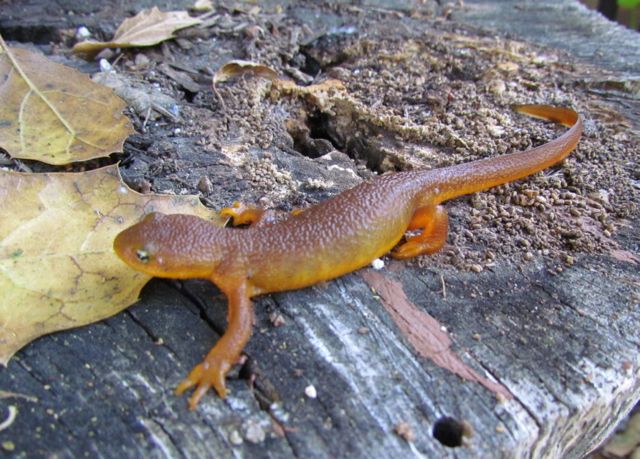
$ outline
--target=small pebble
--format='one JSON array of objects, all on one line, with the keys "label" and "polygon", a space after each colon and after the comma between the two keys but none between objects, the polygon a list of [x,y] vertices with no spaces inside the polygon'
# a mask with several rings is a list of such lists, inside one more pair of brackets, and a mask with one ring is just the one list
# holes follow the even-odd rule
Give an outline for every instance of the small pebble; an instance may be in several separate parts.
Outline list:
[{"label": "small pebble", "polygon": [[113,68],[109,62],[108,60],[103,58],[104,59],[100,59],[99,64],[99,65],[101,72],[109,72],[113,70]]},{"label": "small pebble", "polygon": [[285,325],[286,321],[283,315],[279,313],[275,312],[274,312],[269,315],[269,319],[273,326],[275,327],[279,327],[283,325]]},{"label": "small pebble", "polygon": [[138,67],[146,67],[151,62],[147,56],[147,55],[142,53],[138,53],[133,59],[133,63]]},{"label": "small pebble", "polygon": [[394,426],[394,432],[403,439],[408,442],[413,442],[415,439],[415,435],[409,423],[402,421]]},{"label": "small pebble", "polygon": [[505,130],[503,127],[499,126],[488,126],[487,129],[489,133],[492,137],[500,137],[504,134]]},{"label": "small pebble", "polygon": [[141,193],[146,194],[151,192],[152,188],[152,184],[147,180],[143,178],[135,184],[135,188]]},{"label": "small pebble", "polygon": [[483,269],[481,265],[477,264],[472,264],[470,267],[470,269],[474,272],[479,273],[483,271]]},{"label": "small pebble", "polygon": [[499,79],[494,79],[496,80],[491,80],[487,85],[487,89],[492,93],[496,95],[502,95],[506,90],[506,85],[504,81]]},{"label": "small pebble", "polygon": [[244,434],[245,439],[252,443],[256,444],[261,443],[265,440],[266,434],[264,430],[261,425],[256,422],[251,421],[246,424],[245,435]]},{"label": "small pebble", "polygon": [[384,261],[378,258],[377,258],[373,260],[371,264],[374,269],[379,270],[383,268],[384,266]]},{"label": "small pebble", "polygon": [[204,194],[210,194],[213,190],[213,186],[208,176],[202,176],[199,181],[197,185],[198,190]]},{"label": "small pebble", "polygon": [[242,445],[243,441],[243,440],[240,434],[237,430],[235,430],[230,433],[229,438],[230,443],[236,446]]},{"label": "small pebble", "polygon": [[78,41],[82,41],[87,39],[87,38],[91,37],[91,33],[88,28],[84,26],[81,26],[77,29],[75,37]]},{"label": "small pebble", "polygon": [[316,386],[310,385],[304,389],[305,394],[308,398],[313,399],[317,398],[317,391],[315,387]]}]

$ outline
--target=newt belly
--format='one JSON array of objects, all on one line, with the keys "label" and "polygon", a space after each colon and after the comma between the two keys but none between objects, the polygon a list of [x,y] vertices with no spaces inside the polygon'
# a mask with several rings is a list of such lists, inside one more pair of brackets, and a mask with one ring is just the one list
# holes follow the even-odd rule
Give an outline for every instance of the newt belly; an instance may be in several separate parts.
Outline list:
[{"label": "newt belly", "polygon": [[[354,271],[390,251],[393,257],[403,259],[436,252],[445,244],[449,220],[441,202],[458,196],[479,191],[533,174],[562,160],[576,147],[582,132],[582,121],[574,110],[540,105],[523,105],[515,108],[520,112],[571,127],[563,135],[543,145],[525,151],[434,170],[402,172],[382,176],[339,194],[330,199],[280,221],[266,222],[259,209],[227,208],[221,212],[233,218],[234,223],[252,223],[248,228],[221,228],[195,216],[150,214],[138,223],[120,233],[114,241],[114,250],[123,261],[136,270],[158,277],[173,278],[206,278],[215,283],[229,299],[228,330],[204,359],[177,388],[177,393],[196,387],[188,403],[193,408],[212,385],[221,397],[226,397],[225,375],[239,357],[251,334],[253,323],[252,297],[260,294],[301,288]],[[398,245],[407,230],[421,231]]]}]

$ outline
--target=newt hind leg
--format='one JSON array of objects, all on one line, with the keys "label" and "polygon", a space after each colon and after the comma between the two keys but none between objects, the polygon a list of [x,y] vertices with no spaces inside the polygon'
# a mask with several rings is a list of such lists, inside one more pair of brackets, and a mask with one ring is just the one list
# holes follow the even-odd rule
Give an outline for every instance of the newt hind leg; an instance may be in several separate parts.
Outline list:
[{"label": "newt hind leg", "polygon": [[408,239],[402,244],[396,247],[391,254],[395,259],[405,259],[415,257],[424,254],[431,254],[436,252],[442,248],[446,241],[448,230],[448,216],[444,206],[427,206],[416,209],[407,229],[412,230],[422,229],[421,233]]}]

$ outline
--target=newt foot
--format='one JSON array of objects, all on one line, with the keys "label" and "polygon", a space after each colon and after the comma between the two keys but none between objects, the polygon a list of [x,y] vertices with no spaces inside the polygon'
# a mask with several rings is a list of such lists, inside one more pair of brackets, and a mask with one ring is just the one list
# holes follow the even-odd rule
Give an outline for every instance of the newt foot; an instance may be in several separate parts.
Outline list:
[{"label": "newt foot", "polygon": [[416,240],[410,240],[392,250],[391,255],[394,259],[407,259],[412,258],[418,256],[422,254],[429,253],[431,248],[429,244]]},{"label": "newt foot", "polygon": [[195,366],[189,374],[177,387],[175,391],[176,395],[180,395],[190,388],[195,387],[195,389],[188,401],[189,409],[194,410],[201,399],[212,386],[221,398],[225,398],[228,392],[225,383],[225,377],[231,366],[231,365],[225,358],[218,358],[214,355],[208,357],[201,363]]}]

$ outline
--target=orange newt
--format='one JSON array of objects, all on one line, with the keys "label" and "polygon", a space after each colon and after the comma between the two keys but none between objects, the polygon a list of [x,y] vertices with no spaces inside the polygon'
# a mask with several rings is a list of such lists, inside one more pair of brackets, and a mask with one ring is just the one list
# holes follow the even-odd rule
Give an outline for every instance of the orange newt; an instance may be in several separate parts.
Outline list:
[{"label": "orange newt", "polygon": [[[195,386],[189,405],[192,410],[212,385],[223,399],[227,393],[224,377],[240,355],[251,334],[254,318],[251,298],[257,295],[301,288],[357,270],[390,251],[393,257],[403,259],[436,252],[445,244],[448,228],[448,216],[441,202],[459,196],[483,190],[533,174],[562,160],[577,146],[583,127],[579,116],[574,110],[540,105],[523,105],[515,107],[519,112],[560,123],[571,128],[561,136],[543,145],[524,151],[434,170],[410,171],[384,175],[339,194],[317,205],[291,215],[280,221],[268,221],[260,209],[239,207],[223,209],[222,214],[232,217],[234,225],[250,223],[248,228],[223,228],[191,215],[150,213],[138,223],[120,233],[114,241],[115,252],[123,261],[136,270],[158,277],[183,279],[204,278],[215,283],[228,298],[228,329],[201,363],[197,365],[176,389],[178,395]],[[407,230],[422,230],[396,247]]]}]

